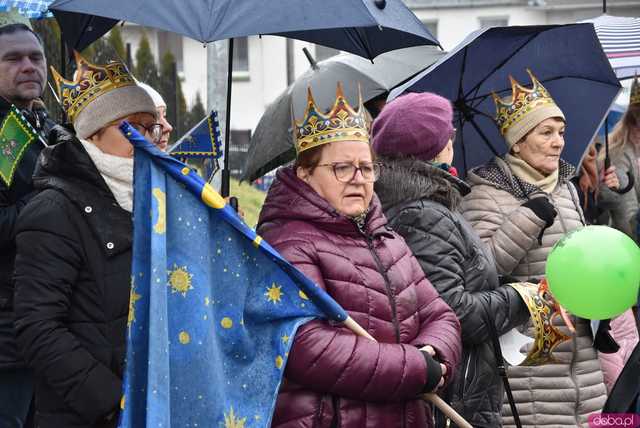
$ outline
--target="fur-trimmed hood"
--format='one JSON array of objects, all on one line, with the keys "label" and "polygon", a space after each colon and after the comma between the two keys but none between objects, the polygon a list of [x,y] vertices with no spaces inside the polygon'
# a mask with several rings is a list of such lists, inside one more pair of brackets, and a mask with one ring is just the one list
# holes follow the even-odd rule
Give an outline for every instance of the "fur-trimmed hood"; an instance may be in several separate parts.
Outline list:
[{"label": "fur-trimmed hood", "polygon": [[451,211],[456,210],[462,199],[471,189],[465,182],[434,165],[411,157],[406,158],[380,157],[379,161],[384,165],[380,178],[375,184],[375,191],[386,210],[400,204],[410,201],[421,199],[427,199],[441,204]]}]

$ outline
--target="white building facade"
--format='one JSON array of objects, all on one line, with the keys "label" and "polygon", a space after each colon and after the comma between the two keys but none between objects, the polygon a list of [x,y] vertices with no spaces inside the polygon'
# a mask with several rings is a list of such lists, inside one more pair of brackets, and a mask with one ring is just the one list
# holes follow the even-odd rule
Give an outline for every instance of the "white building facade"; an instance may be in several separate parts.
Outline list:
[{"label": "white building facade", "polygon": [[[445,50],[451,49],[473,31],[487,26],[565,24],[602,15],[602,0],[403,0],[426,25],[440,42]],[[280,94],[294,78],[308,69],[309,64],[301,49],[306,46],[318,61],[338,52],[335,50],[274,36],[252,37],[236,39],[235,46],[231,115],[231,129],[250,135],[268,104]],[[149,39],[156,61],[168,50],[176,56],[178,73],[183,80],[183,90],[189,106],[194,103],[198,91],[206,106],[220,110],[226,106],[215,106],[207,102],[207,49],[202,44],[191,39],[170,33],[133,25],[125,25],[122,29],[124,42],[131,44],[131,50],[135,55],[143,30]],[[607,0],[608,14],[622,16],[640,16],[640,0]]]}]

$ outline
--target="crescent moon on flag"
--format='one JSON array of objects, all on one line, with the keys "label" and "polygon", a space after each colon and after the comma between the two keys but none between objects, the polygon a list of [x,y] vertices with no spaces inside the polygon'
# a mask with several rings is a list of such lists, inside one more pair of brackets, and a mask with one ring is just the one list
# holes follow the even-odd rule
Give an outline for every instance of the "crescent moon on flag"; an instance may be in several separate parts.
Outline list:
[{"label": "crescent moon on flag", "polygon": [[164,234],[166,231],[166,195],[162,190],[158,188],[154,188],[151,193],[156,200],[157,204],[157,220],[153,227],[155,234]]}]

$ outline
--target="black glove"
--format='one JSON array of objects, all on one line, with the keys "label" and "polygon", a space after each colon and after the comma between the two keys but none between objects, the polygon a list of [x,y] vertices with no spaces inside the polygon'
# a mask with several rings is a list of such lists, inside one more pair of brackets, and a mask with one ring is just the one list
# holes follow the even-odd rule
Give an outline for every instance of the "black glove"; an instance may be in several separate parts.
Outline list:
[{"label": "black glove", "polygon": [[439,362],[432,357],[429,353],[425,351],[421,351],[424,357],[427,364],[427,379],[422,392],[431,392],[436,388],[442,377],[442,369]]},{"label": "black glove", "polygon": [[557,212],[555,208],[549,201],[546,197],[535,197],[522,204],[522,206],[531,209],[538,218],[545,221],[545,225],[541,231],[538,237],[538,241],[541,246],[542,244],[542,237],[544,232],[546,228],[550,227],[554,222]]},{"label": "black glove", "polygon": [[619,344],[614,339],[609,332],[611,328],[610,325],[610,320],[602,320],[599,325],[597,332],[595,333],[595,337],[593,345],[595,349],[602,353],[616,353],[620,348]]}]

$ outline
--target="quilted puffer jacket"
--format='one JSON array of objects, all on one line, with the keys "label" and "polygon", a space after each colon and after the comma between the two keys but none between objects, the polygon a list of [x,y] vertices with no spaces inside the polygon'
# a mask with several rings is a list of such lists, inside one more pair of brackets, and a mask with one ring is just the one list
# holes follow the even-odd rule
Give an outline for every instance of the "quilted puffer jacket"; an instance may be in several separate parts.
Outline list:
[{"label": "quilted puffer jacket", "polygon": [[[573,166],[561,161],[558,184],[553,192],[546,194],[558,213],[553,224],[545,230],[541,245],[537,239],[545,223],[522,204],[542,190],[514,176],[505,161],[496,157],[486,165],[472,170],[468,177],[472,191],[465,197],[461,207],[463,214],[491,250],[495,259],[499,274],[512,276],[520,280],[544,277],[546,259],[554,244],[565,234],[583,225],[584,221],[575,189],[569,181],[574,172]],[[560,344],[553,353],[559,363],[527,367],[509,367],[508,374],[523,427],[566,427],[587,426],[589,414],[600,412],[606,400],[606,389],[596,351],[592,345],[593,340],[589,321],[572,317],[577,332],[571,339]],[[516,426],[507,403],[503,406],[504,426]],[[566,334],[570,334],[563,321],[558,316],[554,325]],[[524,333],[533,338],[533,328],[530,324]]]},{"label": "quilted puffer jacket", "polygon": [[340,214],[289,168],[278,171],[277,179],[270,189],[259,219],[258,232],[287,259],[325,290],[362,326],[375,338],[376,342],[357,336],[346,328],[321,320],[306,323],[296,334],[285,372],[285,380],[280,390],[272,423],[274,427],[360,428],[371,427],[432,427],[430,410],[418,397],[427,381],[425,359],[418,349],[427,343],[435,347],[437,359],[447,367],[447,380],[453,375],[461,354],[459,323],[455,315],[424,276],[422,269],[401,237],[388,228],[377,197],[373,198],[364,226],[360,229],[354,221]]},{"label": "quilted puffer jacket", "polygon": [[443,298],[453,309],[462,324],[463,358],[456,377],[450,386],[447,394],[456,410],[475,427],[497,428],[501,426],[503,386],[498,370],[491,338],[490,321],[499,336],[530,319],[527,307],[514,288],[500,285],[492,255],[458,210],[463,194],[469,193],[469,187],[464,182],[439,168],[419,160],[381,158],[385,168],[375,187],[390,225],[406,240],[427,276]]},{"label": "quilted puffer jacket", "polygon": [[614,353],[599,353],[599,356],[604,376],[605,383],[608,391],[611,391],[614,385],[636,346],[638,342],[638,331],[633,311],[630,309],[619,316],[611,320],[610,324],[612,337],[619,346],[619,350]]}]

